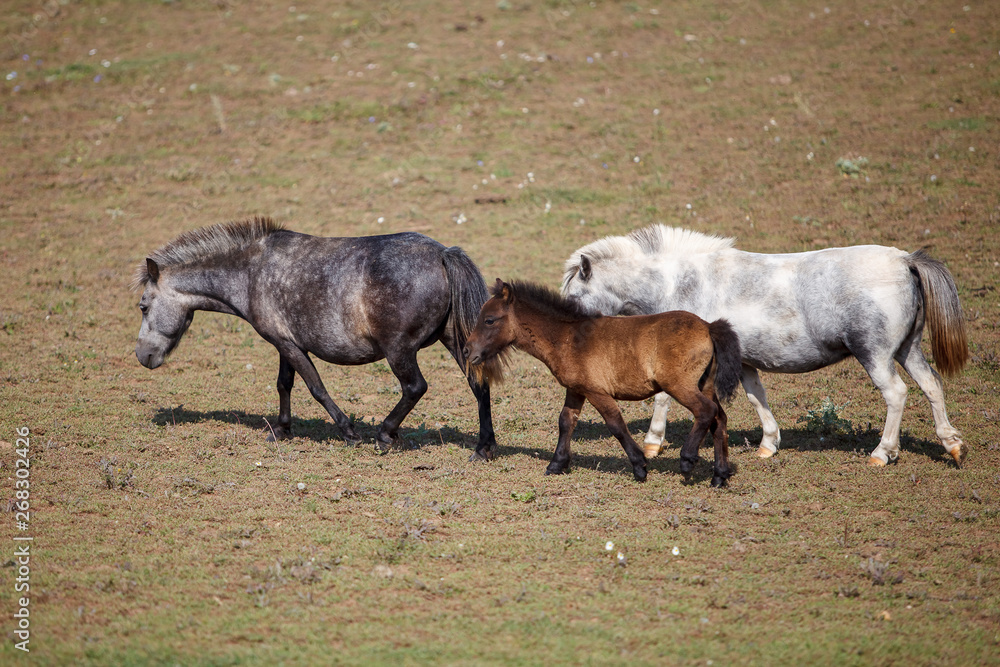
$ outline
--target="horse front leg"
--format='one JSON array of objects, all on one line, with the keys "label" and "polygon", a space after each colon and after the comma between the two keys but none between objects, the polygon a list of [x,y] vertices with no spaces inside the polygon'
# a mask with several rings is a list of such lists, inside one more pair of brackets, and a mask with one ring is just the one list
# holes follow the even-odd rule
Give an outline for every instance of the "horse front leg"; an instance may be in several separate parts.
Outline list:
[{"label": "horse front leg", "polygon": [[290,396],[294,383],[295,371],[291,364],[285,356],[280,355],[279,370],[276,384],[279,397],[279,412],[277,424],[271,428],[271,432],[266,441],[271,442],[292,438]]},{"label": "horse front leg", "polygon": [[378,431],[376,443],[382,452],[386,452],[398,439],[398,429],[401,423],[414,407],[427,390],[427,384],[419,369],[416,357],[416,350],[409,350],[405,352],[387,355],[386,359],[392,371],[400,383],[401,391],[401,398],[384,420]]},{"label": "horse front leg", "polygon": [[562,474],[568,471],[568,467],[571,456],[570,441],[586,397],[567,389],[564,405],[559,418],[559,439],[552,459],[546,470],[545,475]]},{"label": "horse front leg", "polygon": [[621,444],[632,466],[635,479],[639,482],[645,482],[647,475],[646,457],[630,434],[615,400],[609,396],[604,394],[590,395],[587,398],[603,417],[611,432]]},{"label": "horse front leg", "polygon": [[644,440],[644,453],[647,458],[651,458],[655,457],[662,451],[670,399],[669,395],[665,392],[658,392],[654,398],[654,408],[649,428]]},{"label": "horse front leg", "polygon": [[756,410],[762,426],[763,436],[758,451],[758,457],[763,458],[769,458],[775,454],[780,444],[780,433],[778,425],[768,405],[765,389],[761,382],[757,369],[744,364],[742,368],[741,381],[751,404]]},{"label": "horse front leg", "polygon": [[354,429],[350,420],[336,404],[329,395],[312,361],[306,353],[297,347],[291,346],[278,351],[282,360],[286,360],[292,369],[297,372],[306,384],[315,400],[323,406],[341,431],[348,444],[356,445],[362,440]]}]

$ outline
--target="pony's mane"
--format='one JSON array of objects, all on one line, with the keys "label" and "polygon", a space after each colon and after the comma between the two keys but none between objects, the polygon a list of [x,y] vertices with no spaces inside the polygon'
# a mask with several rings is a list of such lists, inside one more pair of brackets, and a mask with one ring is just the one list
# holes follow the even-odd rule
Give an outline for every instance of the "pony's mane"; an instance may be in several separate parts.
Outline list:
[{"label": "pony's mane", "polygon": [[704,254],[731,248],[735,242],[734,238],[715,236],[681,228],[667,227],[660,223],[643,228],[637,229],[625,236],[609,236],[591,243],[575,251],[566,262],[564,268],[566,281],[572,276],[580,266],[582,256],[586,255],[593,263],[608,259],[622,259],[640,253],[646,255],[667,255],[686,256],[694,254]]},{"label": "pony's mane", "polygon": [[[513,292],[514,298],[546,316],[562,321],[569,321],[573,322],[596,317],[596,315],[573,301],[567,299],[552,289],[535,283],[519,281],[512,281],[507,284]],[[494,285],[491,290],[492,296],[498,296],[502,291],[502,285]]]},{"label": "pony's mane", "polygon": [[[227,222],[184,232],[177,237],[149,255],[160,267],[182,265],[209,257],[243,249],[255,242],[284,228],[267,217],[258,216],[246,220]],[[136,270],[131,287],[137,289],[146,285],[150,278],[145,260]]]}]

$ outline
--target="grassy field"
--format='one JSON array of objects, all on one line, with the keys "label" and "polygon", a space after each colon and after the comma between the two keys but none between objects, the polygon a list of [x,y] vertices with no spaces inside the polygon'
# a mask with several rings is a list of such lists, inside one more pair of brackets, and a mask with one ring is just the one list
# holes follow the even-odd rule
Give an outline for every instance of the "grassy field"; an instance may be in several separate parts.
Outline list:
[{"label": "grassy field", "polygon": [[[3,474],[1,598],[4,664],[457,664],[1000,664],[1000,55],[1000,8],[988,2],[634,2],[316,2],[13,0],[0,9],[4,78],[0,90],[0,459]],[[557,286],[564,258],[586,242],[655,222],[737,237],[741,249],[782,253],[866,242],[929,251],[953,271],[968,321],[972,361],[946,388],[949,414],[970,448],[965,468],[957,470],[935,438],[929,405],[911,380],[899,462],[877,471],[865,465],[886,416],[883,400],[854,360],[805,376],[762,376],[784,437],[775,459],[756,458],[761,425],[743,395],[729,409],[735,475],[726,490],[710,489],[711,463],[703,461],[688,484],[679,473],[678,451],[691,417],[676,406],[645,486],[634,482],[622,450],[591,407],[577,429],[572,474],[545,478],[564,393],[541,365],[520,353],[493,397],[500,456],[489,465],[467,463],[478,427],[474,401],[458,368],[439,344],[420,353],[430,390],[403,426],[407,446],[379,456],[371,438],[400,391],[385,362],[358,368],[320,366],[327,389],[369,440],[350,448],[300,381],[293,394],[294,440],[268,445],[264,432],[277,415],[277,353],[239,319],[200,313],[172,358],[156,372],[140,367],[133,352],[140,317],[129,284],[133,269],[150,252],[186,229],[264,214],[299,232],[356,236],[414,229],[469,252],[489,279],[519,277]],[[16,576],[15,537],[30,536],[30,656],[15,649]],[[30,431],[30,519],[27,532],[15,527],[17,428]],[[634,435],[648,427],[649,403],[622,405]]]}]

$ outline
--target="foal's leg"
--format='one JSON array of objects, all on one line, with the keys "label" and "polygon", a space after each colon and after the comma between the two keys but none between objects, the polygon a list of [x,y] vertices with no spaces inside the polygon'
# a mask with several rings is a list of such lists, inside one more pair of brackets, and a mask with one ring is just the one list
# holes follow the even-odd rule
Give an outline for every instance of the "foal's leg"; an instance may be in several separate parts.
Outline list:
[{"label": "foal's leg", "polygon": [[546,470],[545,475],[566,473],[571,455],[570,441],[586,397],[567,389],[564,405],[559,418],[559,439],[552,459]]},{"label": "foal's leg", "polygon": [[896,359],[917,383],[930,403],[935,423],[936,435],[960,468],[966,456],[966,448],[961,438],[961,433],[950,424],[946,411],[942,381],[939,374],[929,366],[922,352],[920,344],[922,331],[916,331],[904,343],[896,355]]},{"label": "foal's leg", "polygon": [[646,458],[630,434],[615,400],[606,394],[591,394],[586,397],[603,417],[612,433],[620,442],[632,466],[635,479],[640,482],[645,482],[647,475]]},{"label": "foal's leg", "polygon": [[[350,444],[357,444],[362,440],[355,431],[349,419],[334,402],[328,393],[312,361],[306,353],[297,347],[291,346],[278,350],[282,360],[286,360],[293,370],[300,375],[314,397],[327,411],[340,429],[346,441]],[[282,374],[279,369],[279,380]],[[291,382],[288,386],[290,391]]]},{"label": "foal's leg", "polygon": [[[468,383],[478,403],[478,412],[480,427],[478,441],[475,451],[470,457],[469,461],[487,461],[495,458],[497,444],[492,421],[490,387],[487,383],[479,384],[471,376],[467,376]],[[454,340],[442,334],[441,341],[453,356],[464,374],[466,361],[460,347]]]},{"label": "foal's leg", "polygon": [[290,402],[290,394],[293,387],[295,372],[291,364],[284,355],[280,355],[279,370],[276,384],[279,397],[279,412],[277,424],[271,429],[272,433],[266,438],[270,442],[292,438]]},{"label": "foal's leg", "polygon": [[651,458],[655,457],[662,451],[665,434],[665,429],[669,407],[670,397],[666,392],[659,392],[654,397],[654,408],[649,428],[644,440],[644,452],[647,458]]},{"label": "foal's leg", "polygon": [[899,453],[899,432],[907,394],[906,385],[896,371],[893,358],[888,356],[877,360],[867,359],[861,363],[876,386],[882,393],[887,405],[887,416],[880,443],[870,455],[869,466],[884,466],[891,460],[895,460]]},{"label": "foal's leg", "polygon": [[722,487],[727,485],[728,480],[732,473],[728,460],[728,443],[727,416],[721,403],[716,397],[714,403],[717,409],[717,416],[710,426],[710,430],[713,435],[715,460],[713,470],[712,487]]},{"label": "foal's leg", "polygon": [[402,396],[390,413],[384,420],[378,431],[376,443],[383,452],[388,451],[389,447],[398,439],[397,431],[401,423],[410,412],[419,400],[427,392],[427,384],[418,367],[415,348],[390,354],[385,358],[400,383]]},{"label": "foal's leg", "polygon": [[763,436],[757,455],[762,458],[768,458],[776,453],[780,442],[780,432],[776,421],[768,406],[765,389],[762,384],[757,369],[747,365],[743,365],[741,379],[744,388],[748,399],[755,409],[762,424]]},{"label": "foal's leg", "polygon": [[694,387],[686,391],[676,391],[673,395],[676,400],[693,413],[693,427],[681,450],[680,457],[680,471],[685,477],[689,477],[699,459],[698,450],[707,433],[717,418],[718,409],[715,403]]}]

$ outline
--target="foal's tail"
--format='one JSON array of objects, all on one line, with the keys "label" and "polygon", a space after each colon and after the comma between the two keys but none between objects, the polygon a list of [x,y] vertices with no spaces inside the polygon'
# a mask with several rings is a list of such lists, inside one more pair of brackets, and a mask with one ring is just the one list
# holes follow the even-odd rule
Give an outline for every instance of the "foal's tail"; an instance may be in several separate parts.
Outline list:
[{"label": "foal's tail", "polygon": [[923,297],[926,323],[930,332],[931,348],[935,364],[941,373],[947,376],[955,375],[962,370],[969,357],[964,318],[953,277],[943,263],[918,250],[905,258],[910,270],[916,274]]},{"label": "foal's tail", "polygon": [[742,353],[739,339],[729,322],[725,319],[719,319],[709,324],[709,332],[714,346],[716,365],[716,374],[714,384],[716,396],[722,401],[727,401],[731,399],[740,383],[742,368]]},{"label": "foal's tail", "polygon": [[506,355],[502,355],[476,366],[469,366],[462,355],[468,338],[476,323],[480,310],[489,297],[483,277],[475,264],[460,247],[455,246],[444,249],[442,258],[449,283],[451,308],[446,325],[456,343],[460,364],[465,372],[474,380],[481,384],[489,384],[503,381],[503,369],[506,362]]}]

